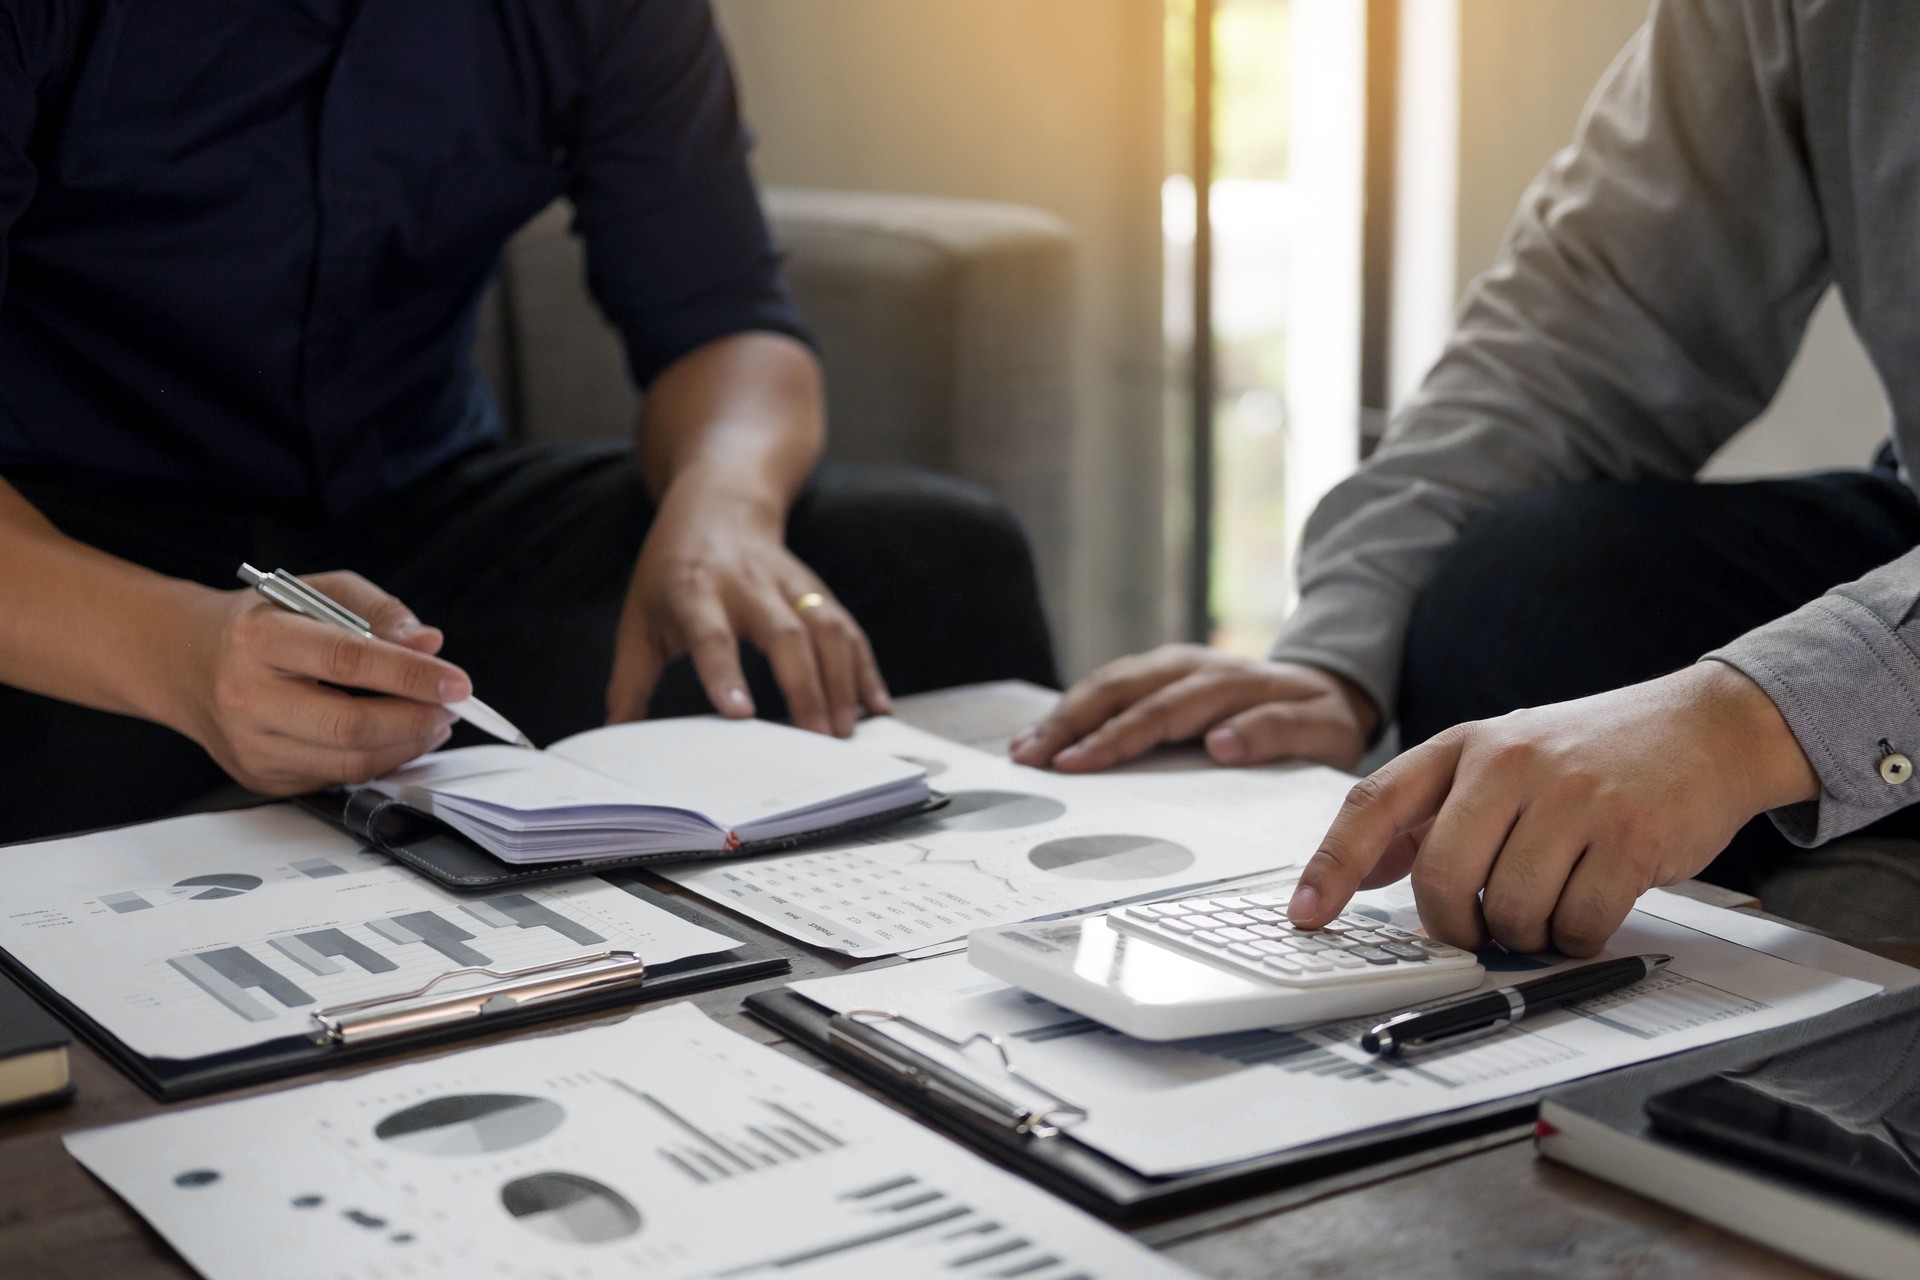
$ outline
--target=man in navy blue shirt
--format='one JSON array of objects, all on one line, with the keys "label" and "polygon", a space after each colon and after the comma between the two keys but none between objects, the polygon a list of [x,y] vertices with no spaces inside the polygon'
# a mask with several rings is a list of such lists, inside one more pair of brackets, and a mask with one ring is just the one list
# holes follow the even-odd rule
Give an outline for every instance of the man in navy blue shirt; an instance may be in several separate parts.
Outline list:
[{"label": "man in navy blue shirt", "polygon": [[[0,840],[162,813],[227,774],[274,794],[373,776],[447,739],[448,703],[475,688],[538,738],[646,713],[671,662],[689,655],[706,701],[730,716],[782,701],[797,724],[844,735],[895,686],[1052,672],[1023,539],[978,492],[901,472],[814,472],[824,430],[818,366],[779,275],[749,171],[727,60],[703,0],[0,0]],[[561,194],[573,201],[594,297],[623,334],[633,375],[646,391],[637,449],[513,449],[472,355],[477,304],[509,235]],[[368,642],[273,609],[231,583],[240,559],[312,572],[315,583],[376,623]],[[740,641],[764,654],[771,679],[747,678]]]}]

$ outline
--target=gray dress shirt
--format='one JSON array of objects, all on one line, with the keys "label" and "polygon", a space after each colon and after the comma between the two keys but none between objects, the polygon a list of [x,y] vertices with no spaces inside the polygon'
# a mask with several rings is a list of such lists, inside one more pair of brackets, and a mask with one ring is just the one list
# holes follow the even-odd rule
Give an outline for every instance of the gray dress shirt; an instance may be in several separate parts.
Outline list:
[{"label": "gray dress shirt", "polygon": [[[1588,480],[1684,480],[1764,409],[1782,381],[1818,298],[1835,283],[1889,395],[1895,446],[1909,467],[1920,458],[1920,3],[1897,0],[1660,0],[1596,92],[1573,146],[1556,158],[1524,197],[1497,265],[1471,287],[1446,351],[1377,454],[1322,502],[1308,522],[1301,566],[1302,599],[1272,654],[1339,672],[1391,709],[1408,619],[1417,595],[1461,527],[1504,497],[1522,491]],[[1920,550],[1913,551],[1711,654],[1753,678],[1774,700],[1821,778],[1821,798],[1773,815],[1790,839],[1823,843],[1920,799],[1920,781],[1891,786],[1878,773],[1882,741],[1920,757]]]}]

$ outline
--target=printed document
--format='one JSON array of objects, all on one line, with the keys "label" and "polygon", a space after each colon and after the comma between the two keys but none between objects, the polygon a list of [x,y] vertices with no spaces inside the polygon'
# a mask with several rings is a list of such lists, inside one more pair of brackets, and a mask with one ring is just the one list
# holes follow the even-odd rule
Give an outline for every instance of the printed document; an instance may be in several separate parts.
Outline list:
[{"label": "printed document", "polygon": [[[1662,952],[1675,957],[1668,969],[1634,986],[1564,1010],[1529,1018],[1497,1036],[1399,1061],[1379,1058],[1360,1050],[1356,1039],[1378,1016],[1298,1031],[1259,1030],[1166,1043],[1133,1040],[973,969],[963,955],[791,984],[792,989],[833,1011],[888,1009],[957,1039],[978,1031],[999,1036],[1024,1076],[1087,1107],[1088,1118],[1070,1124],[1073,1136],[1145,1175],[1168,1175],[1212,1167],[1501,1098],[1529,1094],[1579,1077],[1803,1019],[1874,994],[1878,985],[1806,968],[1637,910],[1602,954],[1606,957]],[[1051,1100],[1022,1090],[987,1052],[958,1054],[897,1023],[879,1022],[875,1027],[1009,1098],[1042,1107]],[[1405,882],[1357,896],[1352,909],[1412,931],[1421,927]],[[1494,952],[1485,953],[1488,990],[1578,962]],[[1047,925],[1031,926],[1036,945],[1047,945]]]},{"label": "printed document", "polygon": [[[932,786],[952,797],[949,806],[884,830],[822,847],[721,863],[687,863],[656,867],[657,873],[792,937],[857,957],[890,955],[954,942],[976,928],[1076,912],[1296,865],[1312,853],[1352,780],[1328,770],[1260,774],[1208,769],[1196,780],[1180,781],[1193,771],[1083,778],[1030,769],[886,719],[864,723],[855,740],[925,769]],[[1170,801],[1190,792],[1196,800],[1184,808]]]},{"label": "printed document", "polygon": [[[321,821],[285,804],[181,818],[0,851],[9,888],[0,913],[0,947],[137,1052],[151,1057],[192,1058],[312,1032],[320,1008],[410,991],[451,970],[469,967],[518,968],[611,950],[632,950],[652,965],[732,950],[740,944],[595,878],[479,896],[456,896]],[[439,988],[451,992],[489,979],[478,975]]]},{"label": "printed document", "polygon": [[65,1140],[71,1153],[131,1204],[208,1280],[515,1276],[879,1280],[939,1275],[957,1280],[1172,1280],[1187,1273],[1133,1241],[823,1073],[716,1025],[688,1005],[675,1005],[610,1027],[521,1040],[362,1076],[77,1134]]}]

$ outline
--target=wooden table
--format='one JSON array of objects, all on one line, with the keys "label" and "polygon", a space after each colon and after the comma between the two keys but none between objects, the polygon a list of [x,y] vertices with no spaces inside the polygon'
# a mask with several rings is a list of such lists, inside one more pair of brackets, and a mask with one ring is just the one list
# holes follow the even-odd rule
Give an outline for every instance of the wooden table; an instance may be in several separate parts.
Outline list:
[{"label": "wooden table", "polygon": [[[1524,1131],[1513,1131],[1405,1162],[1141,1226],[1134,1232],[1202,1276],[1248,1278],[1284,1275],[1336,1280],[1394,1276],[1486,1278],[1552,1275],[1560,1278],[1807,1277],[1822,1274],[1639,1197],[1534,1158]],[[59,1140],[66,1132],[147,1116],[163,1108],[89,1047],[77,1041],[72,1052],[77,1098],[68,1106],[0,1120],[0,1279],[140,1280],[192,1277],[194,1273],[141,1219],[68,1157]],[[741,934],[764,938],[793,959],[792,975],[701,994],[693,1002],[724,1024],[755,1039],[804,1054],[740,1010],[742,997],[796,979],[844,971],[854,962],[786,942],[743,918],[729,917]],[[1020,722],[1034,694],[1002,689],[1000,700],[937,698],[906,706],[906,717],[959,739],[991,746]],[[547,1034],[618,1020],[625,1012],[556,1022]],[[448,1052],[443,1048],[397,1057],[382,1066]],[[506,1037],[463,1041],[464,1049]],[[342,1077],[376,1068],[329,1072]]]}]

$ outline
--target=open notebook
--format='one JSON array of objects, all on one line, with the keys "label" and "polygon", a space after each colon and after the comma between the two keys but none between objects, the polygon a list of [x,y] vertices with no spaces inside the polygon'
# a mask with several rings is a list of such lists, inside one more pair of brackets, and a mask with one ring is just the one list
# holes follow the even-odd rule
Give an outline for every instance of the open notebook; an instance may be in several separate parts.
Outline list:
[{"label": "open notebook", "polygon": [[541,752],[496,744],[428,754],[365,787],[440,819],[503,861],[519,864],[666,853],[726,853],[757,843],[816,832],[927,802],[929,794],[924,768],[882,752],[766,721],[696,717],[637,722],[592,730],[556,742]]}]

